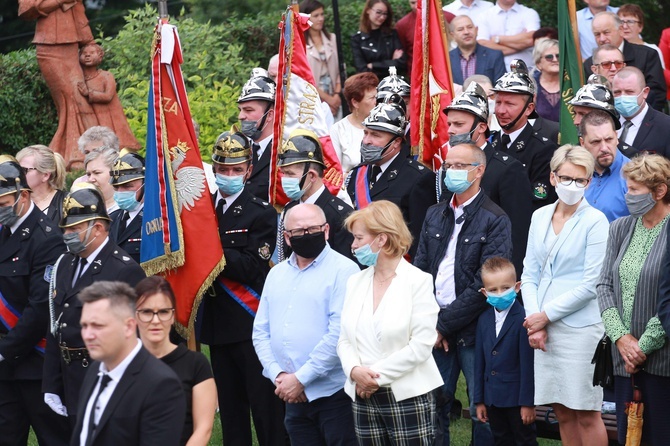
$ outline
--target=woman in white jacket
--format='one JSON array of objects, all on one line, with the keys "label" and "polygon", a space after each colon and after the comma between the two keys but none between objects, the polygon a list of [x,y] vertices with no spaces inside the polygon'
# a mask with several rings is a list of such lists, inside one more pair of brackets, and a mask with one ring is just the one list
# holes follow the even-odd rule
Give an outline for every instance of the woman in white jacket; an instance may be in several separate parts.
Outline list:
[{"label": "woman in white jacket", "polygon": [[352,398],[356,434],[360,445],[377,444],[412,444],[433,445],[434,436],[435,402],[431,391],[442,384],[441,376],[431,354],[437,335],[435,328],[439,308],[434,297],[432,277],[402,259],[411,245],[411,236],[398,207],[393,203],[383,200],[372,203],[364,209],[352,213],[344,223],[354,237],[352,248],[359,262],[369,267],[349,279],[342,315],[338,352],[347,380],[344,391]]}]

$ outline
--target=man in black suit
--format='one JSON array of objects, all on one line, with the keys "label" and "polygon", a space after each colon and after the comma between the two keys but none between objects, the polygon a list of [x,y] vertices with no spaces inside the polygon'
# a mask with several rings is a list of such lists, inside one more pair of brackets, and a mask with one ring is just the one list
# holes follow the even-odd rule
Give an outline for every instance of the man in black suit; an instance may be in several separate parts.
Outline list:
[{"label": "man in black suit", "polygon": [[140,263],[141,234],[144,199],[145,159],[136,153],[127,153],[123,154],[117,159],[110,173],[111,183],[115,191],[114,198],[121,211],[111,224],[110,231],[110,237],[117,245],[131,256],[136,263]]},{"label": "man in black suit", "polygon": [[29,188],[22,168],[14,158],[7,155],[0,155],[0,262],[0,443],[4,445],[26,445],[31,425],[40,444],[55,445],[67,445],[68,426],[67,419],[52,412],[44,402],[41,392],[44,344],[48,317],[48,281],[57,258],[65,249],[60,231],[51,222],[31,201]]},{"label": "man in black suit", "polygon": [[282,183],[283,189],[290,201],[285,207],[281,217],[277,240],[278,246],[278,261],[282,261],[290,256],[292,250],[286,243],[283,236],[283,230],[284,216],[289,209],[300,203],[310,203],[315,204],[323,210],[330,228],[329,233],[328,243],[334,250],[347,257],[354,260],[351,248],[353,240],[353,235],[345,229],[343,223],[347,216],[353,211],[352,207],[337,197],[332,195],[323,182],[323,176],[325,165],[323,161],[323,150],[317,135],[310,131],[304,130],[297,130],[292,133],[279,154],[278,165],[282,175]]},{"label": "man in black suit", "polygon": [[[621,25],[621,20],[615,13],[606,11],[596,14],[592,23],[592,29],[598,46],[609,44],[617,48],[621,48],[626,66],[639,68],[644,75],[645,83],[650,88],[645,101],[656,110],[663,111],[665,106],[667,86],[658,54],[655,50],[643,45],[631,44],[624,39],[620,29]],[[584,69],[587,76],[591,74],[593,62],[591,57],[584,61]]]},{"label": "man in black suit", "polygon": [[385,103],[381,103],[375,106],[363,123],[364,127],[364,137],[361,144],[361,153],[362,163],[351,171],[347,178],[345,187],[356,209],[363,209],[372,201],[387,200],[396,204],[401,210],[413,237],[413,243],[408,254],[413,257],[427,209],[437,202],[435,188],[435,174],[418,162],[408,157],[409,153],[402,149],[402,143],[406,123],[404,106],[399,103],[403,100],[395,94],[387,98]]},{"label": "man in black suit", "polygon": [[[576,92],[574,97],[570,102],[574,110],[574,115],[573,122],[578,129],[582,120],[586,115],[595,110],[601,110],[609,113],[612,118],[616,130],[621,129],[620,115],[615,106],[614,97],[611,90],[606,84],[609,84],[604,77],[593,73],[588,79],[587,83]],[[639,153],[633,146],[620,141],[618,141],[618,150],[630,160]]]},{"label": "man in black suit", "polygon": [[51,280],[51,285],[54,292],[50,314],[49,332],[47,336],[42,388],[45,402],[57,413],[69,417],[72,428],[75,424],[81,384],[91,359],[82,339],[79,322],[81,315],[81,305],[77,296],[82,289],[100,280],[119,280],[133,286],[146,276],[144,271],[127,253],[119,248],[109,237],[110,219],[106,211],[104,200],[98,188],[89,183],[78,183],[64,200],[63,213],[60,225],[64,232],[65,243],[69,252],[60,257]]},{"label": "man in black suit", "polygon": [[650,93],[649,86],[645,85],[645,78],[643,73],[635,67],[625,67],[615,75],[613,81],[613,91],[616,107],[621,116],[619,120],[622,127],[618,135],[620,141],[632,145],[639,150],[652,152],[670,158],[670,116],[651,108],[645,101]]},{"label": "man in black suit", "polygon": [[253,141],[252,156],[253,169],[246,181],[246,189],[253,195],[267,202],[269,195],[269,169],[273,134],[274,108],[276,84],[269,76],[266,70],[259,68],[253,68],[251,77],[245,84],[237,101],[239,112],[238,116],[241,126],[240,131]]},{"label": "man in black suit", "polygon": [[[525,254],[529,227],[533,209],[532,204],[530,182],[522,164],[512,156],[496,151],[487,140],[489,134],[488,123],[489,110],[484,89],[479,84],[472,82],[463,93],[456,97],[444,111],[448,120],[451,147],[463,142],[471,142],[482,149],[486,156],[486,167],[481,182],[481,188],[491,200],[503,209],[510,219],[512,225],[513,261],[520,275]],[[451,198],[451,194],[440,180],[439,188],[443,193],[440,201]],[[439,177],[444,178],[445,171],[441,168]]]},{"label": "man in black suit", "polygon": [[137,337],[137,324],[135,318],[135,291],[124,282],[100,281],[82,290],[78,297],[83,306],[81,314],[81,333],[93,361],[83,381],[77,414],[77,422],[71,441],[71,446],[179,446],[186,413],[186,399],[181,383],[171,368],[145,350]]},{"label": "man in black suit", "polygon": [[218,190],[214,197],[220,237],[227,265],[203,299],[200,341],[209,345],[211,362],[218,393],[224,445],[249,445],[252,441],[250,410],[253,417],[258,440],[261,445],[283,445],[285,436],[283,402],[275,395],[273,384],[262,376],[262,366],[256,355],[252,342],[253,323],[266,277],[270,269],[269,260],[274,250],[277,225],[277,212],[266,202],[252,195],[245,185],[252,174],[251,142],[244,134],[224,132],[215,143],[212,159]]},{"label": "man in black suit", "polygon": [[492,148],[504,154],[512,155],[520,161],[526,170],[532,189],[533,208],[537,209],[556,200],[557,196],[553,187],[549,182],[550,170],[549,164],[557,145],[547,137],[538,134],[527,120],[536,116],[533,98],[536,92],[535,85],[529,76],[527,68],[524,62],[517,59],[512,62],[510,71],[497,81],[492,90],[496,92],[495,107],[495,114],[502,130],[493,136]]}]

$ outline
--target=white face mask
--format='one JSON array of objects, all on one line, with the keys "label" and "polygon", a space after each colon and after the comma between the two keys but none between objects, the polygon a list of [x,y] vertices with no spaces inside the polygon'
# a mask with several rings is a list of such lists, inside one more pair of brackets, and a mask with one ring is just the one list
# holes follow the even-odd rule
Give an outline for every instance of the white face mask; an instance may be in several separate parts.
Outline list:
[{"label": "white face mask", "polygon": [[559,199],[567,205],[571,206],[576,204],[584,197],[585,187],[578,187],[575,182],[571,183],[569,186],[565,186],[559,182],[558,182],[556,186],[556,191]]}]

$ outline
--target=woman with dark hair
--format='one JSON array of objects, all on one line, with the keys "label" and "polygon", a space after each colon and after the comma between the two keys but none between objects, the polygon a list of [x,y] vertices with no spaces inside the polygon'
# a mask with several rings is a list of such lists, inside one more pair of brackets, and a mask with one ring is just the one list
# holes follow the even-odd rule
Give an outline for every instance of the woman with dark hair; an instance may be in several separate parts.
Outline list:
[{"label": "woman with dark hair", "polygon": [[397,31],[392,28],[393,20],[393,14],[391,6],[388,0],[367,0],[360,20],[359,31],[351,37],[351,43],[355,65],[357,72],[374,72],[380,79],[388,75],[388,69],[391,65],[396,67],[399,75],[404,74],[406,67],[406,58]]},{"label": "woman with dark hair", "polygon": [[329,105],[332,114],[336,117],[341,113],[341,86],[336,39],[335,35],[328,32],[325,26],[325,19],[324,6],[319,0],[304,0],[299,4],[300,13],[310,14],[311,27],[305,33],[307,58],[314,77],[321,100]]},{"label": "woman with dark hair", "polygon": [[189,350],[184,344],[176,345],[170,341],[170,332],[174,319],[176,300],[170,284],[161,276],[150,276],[140,281],[135,288],[138,297],[136,303],[136,315],[137,323],[143,345],[146,349],[173,369],[181,382],[186,396],[187,410],[185,423],[179,445],[206,446],[211,436],[216,406],[216,387],[210,365],[205,356],[200,353]]},{"label": "woman with dark hair", "polygon": [[377,87],[379,80],[375,74],[368,72],[359,73],[349,77],[345,82],[343,92],[351,113],[333,125],[330,132],[332,143],[341,164],[345,176],[350,170],[361,162],[360,147],[363,136],[363,127],[362,123],[376,104]]}]

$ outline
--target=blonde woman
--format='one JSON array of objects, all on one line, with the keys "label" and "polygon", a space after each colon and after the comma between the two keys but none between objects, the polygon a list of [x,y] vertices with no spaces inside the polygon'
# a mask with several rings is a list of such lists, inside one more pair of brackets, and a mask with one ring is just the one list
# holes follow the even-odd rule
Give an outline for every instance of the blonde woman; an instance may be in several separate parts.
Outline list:
[{"label": "blonde woman", "polygon": [[62,214],[62,207],[66,192],[64,191],[66,175],[65,162],[62,156],[45,145],[32,145],[22,149],[17,153],[16,158],[24,171],[28,185],[32,189],[31,199],[40,210],[46,214],[48,218],[54,222],[59,224]]},{"label": "blonde woman", "polygon": [[353,400],[354,423],[359,445],[396,444],[432,445],[434,441],[435,402],[431,391],[444,383],[432,355],[432,350],[437,338],[436,327],[439,308],[434,297],[432,276],[409,264],[403,257],[408,252],[412,238],[398,207],[389,201],[381,200],[351,214],[345,221],[346,228],[355,236],[352,247],[358,262],[369,267],[349,279],[342,313],[340,337],[337,350],[346,376],[345,391]]}]

